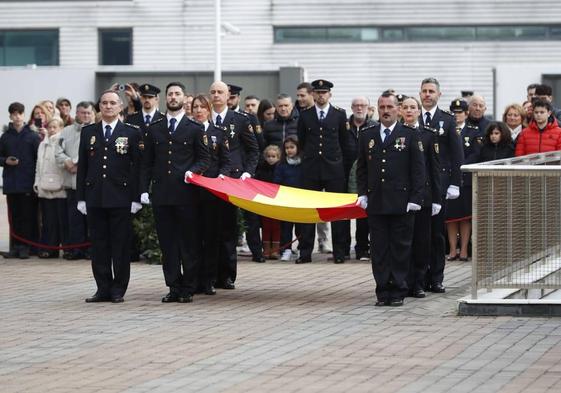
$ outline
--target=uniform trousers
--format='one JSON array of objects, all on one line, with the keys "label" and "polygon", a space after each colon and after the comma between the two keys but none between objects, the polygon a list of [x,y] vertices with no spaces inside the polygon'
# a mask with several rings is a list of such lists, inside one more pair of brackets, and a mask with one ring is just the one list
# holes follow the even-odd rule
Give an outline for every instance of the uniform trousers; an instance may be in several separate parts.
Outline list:
[{"label": "uniform trousers", "polygon": [[355,244],[355,252],[357,257],[362,256],[368,255],[370,250],[369,237],[369,231],[368,218],[362,218],[360,219],[356,219]]},{"label": "uniform trousers", "polygon": [[[67,218],[68,220],[66,225],[68,229],[68,233],[67,244],[79,244],[87,242],[87,217],[80,213],[77,209],[77,205],[76,190],[72,189],[67,189],[66,207],[67,211]],[[84,255],[85,249],[79,249],[77,248],[66,251],[76,254]]]},{"label": "uniform trousers", "polygon": [[263,257],[263,246],[260,232],[261,228],[261,216],[252,212],[246,211],[244,209],[243,214],[245,220],[246,228],[246,238],[247,244],[254,258],[259,258]]},{"label": "uniform trousers", "polygon": [[130,245],[132,230],[132,218],[130,207],[122,208],[108,208],[88,207],[88,223],[92,245],[92,268],[97,287],[97,294],[102,297],[123,297],[127,289],[130,277]]},{"label": "uniform trousers", "polygon": [[411,262],[408,277],[408,285],[411,290],[415,290],[424,289],[425,285],[425,278],[431,259],[431,217],[432,211],[431,206],[423,206],[421,210],[414,213],[414,229]]},{"label": "uniform trousers", "polygon": [[217,282],[220,284],[224,283],[228,278],[234,283],[237,275],[237,246],[239,229],[238,228],[238,207],[222,200],[220,202],[220,211],[222,223],[222,229],[220,239],[220,250]]},{"label": "uniform trousers", "polygon": [[200,222],[202,227],[201,252],[201,262],[199,272],[199,286],[210,284],[214,285],[217,280],[219,256],[220,252],[222,227],[221,206],[222,200],[206,190],[201,189],[200,204]]},{"label": "uniform trousers", "polygon": [[162,250],[163,270],[166,285],[170,288],[171,293],[180,297],[184,297],[195,294],[198,284],[200,245],[198,231],[198,216],[196,203],[187,205],[169,205],[165,206],[157,205],[153,206],[156,229],[161,250]]},{"label": "uniform trousers", "polygon": [[445,261],[446,231],[445,221],[447,212],[447,201],[444,196],[442,199],[442,207],[440,213],[431,217],[431,257],[428,271],[425,280],[427,285],[442,284],[444,276]]},{"label": "uniform trousers", "polygon": [[[344,178],[338,178],[323,180],[303,177],[301,181],[302,188],[306,189],[319,191],[325,189],[326,192],[345,192]],[[315,224],[302,224],[301,230],[302,234],[301,238],[299,242],[300,258],[307,259],[311,259],[315,238]],[[344,228],[345,224],[341,221],[332,221],[331,225],[333,252],[334,259],[344,258],[345,252]]]},{"label": "uniform trousers", "polygon": [[376,295],[379,301],[402,300],[408,293],[407,276],[409,268],[413,235],[414,217],[412,213],[395,215],[369,215],[368,219],[369,223],[371,241],[371,251],[372,269],[376,285]]}]

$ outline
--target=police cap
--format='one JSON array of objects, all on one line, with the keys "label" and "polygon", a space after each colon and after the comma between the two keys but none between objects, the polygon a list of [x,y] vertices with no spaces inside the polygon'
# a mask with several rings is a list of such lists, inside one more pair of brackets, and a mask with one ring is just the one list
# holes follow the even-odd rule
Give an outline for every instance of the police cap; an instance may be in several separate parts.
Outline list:
[{"label": "police cap", "polygon": [[139,86],[139,92],[141,96],[156,96],[160,93],[160,89],[157,87],[147,83],[146,83]]},{"label": "police cap", "polygon": [[322,79],[317,79],[319,80],[314,80],[311,84],[315,92],[316,91],[330,91],[332,87],[333,88],[334,84],[329,81]]},{"label": "police cap", "polygon": [[228,84],[229,92],[230,90],[230,95],[240,95],[240,93],[243,89],[242,87],[230,84]]},{"label": "police cap", "polygon": [[450,107],[450,111],[453,112],[464,112],[468,111],[468,103],[464,100],[460,99],[456,99],[451,102]]}]

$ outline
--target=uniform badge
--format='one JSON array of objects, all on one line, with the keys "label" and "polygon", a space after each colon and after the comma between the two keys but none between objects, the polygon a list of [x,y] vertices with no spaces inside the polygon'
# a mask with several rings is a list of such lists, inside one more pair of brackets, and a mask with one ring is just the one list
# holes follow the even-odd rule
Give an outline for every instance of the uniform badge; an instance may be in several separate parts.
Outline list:
[{"label": "uniform badge", "polygon": [[248,130],[253,133],[254,133],[254,130],[251,124],[248,125]]},{"label": "uniform badge", "polygon": [[94,136],[93,135],[90,139],[90,145],[94,145],[96,141],[96,137]]},{"label": "uniform badge", "polygon": [[205,146],[208,146],[208,138],[206,134],[204,134],[203,137],[203,142]]},{"label": "uniform badge", "polygon": [[368,148],[371,149],[375,146],[375,142],[374,139],[372,139],[369,141]]},{"label": "uniform badge", "polygon": [[213,135],[211,135],[212,146],[213,150],[216,150],[217,146],[217,137]]},{"label": "uniform badge", "polygon": [[444,123],[444,121],[439,121],[439,135],[443,135],[445,131],[444,131],[443,127]]},{"label": "uniform badge", "polygon": [[127,154],[128,150],[128,137],[119,137],[115,140],[115,144],[116,152],[119,154]]},{"label": "uniform badge", "polygon": [[141,140],[139,143],[138,148],[139,146],[139,150],[143,151],[145,147],[144,142]]},{"label": "uniform badge", "polygon": [[461,129],[460,128],[456,128],[457,135],[460,136],[461,136]]},{"label": "uniform badge", "polygon": [[406,145],[405,144],[405,137],[398,137],[400,138],[396,138],[394,146],[394,148],[400,151],[404,149],[405,149]]},{"label": "uniform badge", "polygon": [[438,143],[434,143],[434,149],[436,154],[439,154],[439,145]]},{"label": "uniform badge", "polygon": [[261,125],[256,125],[256,132],[257,134],[261,134],[262,133],[262,129]]},{"label": "uniform badge", "polygon": [[346,128],[349,132],[350,128],[350,124],[347,120],[346,124]]},{"label": "uniform badge", "polygon": [[227,138],[224,142],[224,144],[227,150],[229,150],[229,143]]},{"label": "uniform badge", "polygon": [[235,134],[234,128],[235,130],[235,126],[234,124],[230,124],[230,138],[233,138]]},{"label": "uniform badge", "polygon": [[418,141],[418,146],[420,151],[423,152],[424,152],[424,148],[422,142],[423,141]]},{"label": "uniform badge", "polygon": [[468,137],[464,137],[464,143],[465,147],[470,147],[470,138]]},{"label": "uniform badge", "polygon": [[478,144],[482,145],[483,143],[483,138],[481,137],[477,137],[476,140]]}]

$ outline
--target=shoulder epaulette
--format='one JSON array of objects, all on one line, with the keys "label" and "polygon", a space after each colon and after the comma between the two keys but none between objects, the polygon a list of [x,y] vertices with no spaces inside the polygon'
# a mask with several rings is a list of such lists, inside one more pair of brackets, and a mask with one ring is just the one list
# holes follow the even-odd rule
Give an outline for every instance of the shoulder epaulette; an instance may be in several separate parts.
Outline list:
[{"label": "shoulder epaulette", "polygon": [[334,109],[339,111],[341,112],[345,112],[345,109],[339,107],[334,105],[331,105]]},{"label": "shoulder epaulette", "polygon": [[311,110],[315,108],[314,106],[310,106],[312,107],[305,108],[300,110],[300,112],[306,112]]},{"label": "shoulder epaulette", "polygon": [[197,125],[198,126],[203,126],[203,124],[199,122],[192,118],[188,117],[186,117],[188,121],[189,121]]},{"label": "shoulder epaulette", "polygon": [[249,115],[244,112],[233,111],[235,114],[240,115],[245,117],[249,117],[247,116]]},{"label": "shoulder epaulette", "polygon": [[406,123],[402,123],[403,126],[410,129],[416,130],[416,127],[413,125]]},{"label": "shoulder epaulette", "polygon": [[435,134],[438,134],[438,130],[435,128],[431,127],[427,125],[424,125],[422,128],[427,131]]},{"label": "shoulder epaulette", "polygon": [[128,123],[123,123],[128,126],[136,129],[140,129],[141,128],[137,125],[132,124]]},{"label": "shoulder epaulette", "polygon": [[361,133],[374,128],[380,124],[372,124],[370,125],[369,125],[365,127],[360,130]]},{"label": "shoulder epaulette", "polygon": [[446,109],[441,109],[440,107],[441,112],[445,113],[453,117],[455,115],[452,112]]},{"label": "shoulder epaulette", "polygon": [[479,130],[479,128],[477,126],[469,124],[467,124],[466,127],[472,129]]},{"label": "shoulder epaulette", "polygon": [[158,123],[164,120],[168,121],[166,120],[168,119],[164,116],[165,117],[162,117],[151,122],[150,125],[150,126]]}]

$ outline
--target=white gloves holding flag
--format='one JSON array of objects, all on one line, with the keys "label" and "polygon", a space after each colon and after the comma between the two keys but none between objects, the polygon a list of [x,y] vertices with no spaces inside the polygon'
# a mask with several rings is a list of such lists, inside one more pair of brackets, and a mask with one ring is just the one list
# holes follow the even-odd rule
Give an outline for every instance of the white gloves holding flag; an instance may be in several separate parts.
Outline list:
[{"label": "white gloves holding flag", "polygon": [[150,203],[149,194],[145,192],[146,193],[142,193],[140,197],[141,204],[149,205]]},{"label": "white gloves holding flag", "polygon": [[438,215],[441,210],[442,206],[439,204],[432,203],[432,216]]},{"label": "white gloves holding flag", "polygon": [[189,179],[193,178],[193,172],[192,172],[188,170],[188,171],[185,172],[185,180],[184,178],[185,183],[190,184]]},{"label": "white gloves holding flag", "polygon": [[417,204],[409,202],[407,205],[406,210],[406,212],[413,211],[417,211],[421,210],[421,206]]},{"label": "white gloves holding flag", "polygon": [[450,199],[451,200],[456,199],[458,198],[460,194],[460,190],[458,186],[452,185],[450,185],[447,190],[446,199]]},{"label": "white gloves holding flag", "polygon": [[244,174],[243,172],[240,178],[243,182],[244,181],[249,178],[251,178],[251,176],[248,172],[244,172]]},{"label": "white gloves holding flag", "polygon": [[368,197],[365,195],[361,195],[363,196],[359,196],[355,204],[356,206],[360,206],[362,209],[366,210],[366,209],[368,205]]},{"label": "white gloves holding flag", "polygon": [[142,205],[140,203],[136,202],[132,202],[131,205],[131,210],[130,210],[132,214],[135,214],[142,209]]},{"label": "white gloves holding flag", "polygon": [[77,209],[81,214],[86,215],[87,215],[87,211],[86,202],[84,201],[78,201],[77,204]]}]

